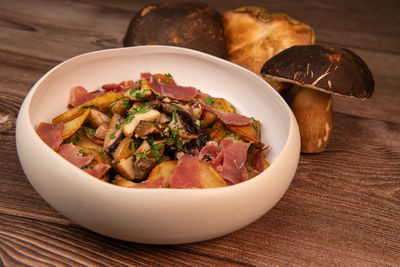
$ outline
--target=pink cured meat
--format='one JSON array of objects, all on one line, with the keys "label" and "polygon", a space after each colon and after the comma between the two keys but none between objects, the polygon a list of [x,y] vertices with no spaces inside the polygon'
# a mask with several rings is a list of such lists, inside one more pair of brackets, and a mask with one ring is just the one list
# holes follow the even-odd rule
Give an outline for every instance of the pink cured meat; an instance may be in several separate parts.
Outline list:
[{"label": "pink cured meat", "polygon": [[244,126],[249,124],[252,122],[252,118],[247,117],[237,113],[227,112],[217,110],[209,106],[200,100],[199,99],[199,104],[200,104],[202,108],[212,113],[218,117],[225,124],[235,126]]},{"label": "pink cured meat", "polygon": [[93,160],[93,156],[81,156],[83,155],[79,153],[80,148],[70,143],[66,144],[64,144],[59,147],[58,153],[68,161],[76,166],[80,168],[87,165],[88,164]]},{"label": "pink cured meat", "polygon": [[261,173],[265,168],[265,161],[263,155],[266,150],[268,150],[269,147],[265,147],[267,148],[260,149],[254,156],[252,160],[252,163],[257,174]]},{"label": "pink cured meat", "polygon": [[62,123],[52,124],[41,122],[36,130],[37,133],[42,140],[49,146],[54,150],[57,151],[63,141],[63,139],[61,135],[61,133],[64,127]]},{"label": "pink cured meat", "polygon": [[153,180],[147,180],[140,183],[136,184],[130,187],[135,188],[163,188],[165,187],[164,182],[164,177],[162,176]]},{"label": "pink cured meat", "polygon": [[234,184],[244,181],[248,179],[248,175],[246,170],[244,164],[246,160],[247,153],[250,143],[246,143],[241,141],[237,141],[232,139],[225,139],[221,141],[223,157],[223,161],[221,171],[220,173],[224,180],[229,183]]},{"label": "pink cured meat", "polygon": [[153,89],[154,90],[162,96],[171,98],[179,100],[183,100],[188,101],[192,99],[197,96],[198,92],[196,88],[192,87],[188,87],[176,85],[170,85],[162,84],[158,83],[157,79],[151,74],[149,73],[142,73],[140,78],[145,78],[149,80],[149,84]]},{"label": "pink cured meat", "polygon": [[85,169],[84,171],[98,178],[101,178],[111,167],[111,165],[102,163],[101,164],[97,164],[91,169]]},{"label": "pink cured meat", "polygon": [[116,83],[104,84],[102,87],[103,90],[109,92],[121,92],[123,93],[129,90],[135,89],[139,89],[139,83],[137,82],[133,82],[133,80],[125,80],[118,84]]},{"label": "pink cured meat", "polygon": [[80,86],[75,86],[71,91],[71,98],[70,102],[71,106],[76,107],[94,98],[95,98],[95,96],[94,94],[90,94],[84,87]]},{"label": "pink cured meat", "polygon": [[188,154],[184,154],[178,158],[178,162],[174,171],[174,172],[170,178],[169,187],[174,188],[202,188],[199,175],[200,163],[198,158],[194,156]]},{"label": "pink cured meat", "polygon": [[214,167],[216,167],[222,162],[223,158],[223,154],[221,149],[215,141],[208,141],[204,147],[201,150],[199,154],[199,159],[203,160],[204,158],[208,159],[207,158],[211,161],[207,161]]}]

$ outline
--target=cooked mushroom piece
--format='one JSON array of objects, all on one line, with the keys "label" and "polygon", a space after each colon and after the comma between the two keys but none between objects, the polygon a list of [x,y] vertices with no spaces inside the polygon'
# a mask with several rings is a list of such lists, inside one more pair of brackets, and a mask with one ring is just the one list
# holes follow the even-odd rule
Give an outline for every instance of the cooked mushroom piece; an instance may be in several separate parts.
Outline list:
[{"label": "cooked mushroom piece", "polygon": [[[315,37],[313,30],[309,26],[294,19],[283,13],[270,13],[267,9],[257,6],[246,6],[233,10],[226,11],[223,15],[225,37],[227,49],[227,59],[246,68],[259,75],[261,68],[265,62],[278,53],[294,45],[309,45],[314,43]],[[287,86],[287,84],[271,80],[265,79],[279,92],[283,91]]]},{"label": "cooked mushroom piece", "polygon": [[123,122],[123,117],[120,115],[116,113],[112,117],[107,130],[106,135],[104,139],[104,149],[107,153],[114,149],[119,142],[121,138],[122,134],[122,129],[121,125]]},{"label": "cooked mushroom piece", "polygon": [[168,126],[171,130],[176,131],[177,131],[179,136],[184,139],[194,139],[199,137],[199,130],[197,125],[191,115],[187,112],[181,109],[174,109],[172,119]]},{"label": "cooked mushroom piece", "polygon": [[294,46],[285,50],[273,57],[265,63],[260,74],[267,78],[281,82],[285,82],[297,85],[298,90],[291,105],[299,126],[301,137],[301,151],[305,153],[315,153],[322,152],[328,143],[332,126],[332,120],[333,100],[331,95],[341,95],[360,99],[364,100],[372,96],[374,89],[374,81],[371,73],[367,65],[358,55],[347,49],[318,45],[311,45],[307,46]]},{"label": "cooked mushroom piece", "polygon": [[94,109],[91,109],[87,119],[90,127],[96,128],[100,126],[101,124],[106,123],[108,124],[110,122],[111,118],[102,112],[99,111]]},{"label": "cooked mushroom piece", "polygon": [[144,110],[146,109],[144,108],[141,110],[130,110],[131,114],[127,117],[123,126],[123,132],[127,137],[131,137],[133,134],[136,128],[142,120],[143,121],[152,121],[159,120],[161,114],[157,110],[153,109]]},{"label": "cooked mushroom piece", "polygon": [[140,121],[135,130],[134,134],[136,138],[142,137],[140,138],[142,138],[149,135],[158,134],[160,133],[160,130],[156,126],[154,121],[147,121],[143,120],[141,121]]}]

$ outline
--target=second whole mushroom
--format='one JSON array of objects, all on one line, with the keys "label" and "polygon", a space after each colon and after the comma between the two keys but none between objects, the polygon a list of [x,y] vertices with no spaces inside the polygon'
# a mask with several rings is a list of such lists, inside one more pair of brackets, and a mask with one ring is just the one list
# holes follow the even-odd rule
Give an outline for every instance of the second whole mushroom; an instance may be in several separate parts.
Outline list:
[{"label": "second whole mushroom", "polygon": [[294,46],[285,50],[268,60],[262,67],[260,74],[266,78],[281,82],[289,83],[295,86],[289,90],[296,90],[291,107],[296,118],[299,126],[301,138],[301,151],[304,153],[317,153],[324,150],[330,138],[332,127],[333,102],[332,95],[338,95],[356,98],[364,100],[372,96],[374,89],[374,81],[371,73],[368,67],[360,57],[351,51],[347,49],[318,45],[307,45],[303,46]]}]

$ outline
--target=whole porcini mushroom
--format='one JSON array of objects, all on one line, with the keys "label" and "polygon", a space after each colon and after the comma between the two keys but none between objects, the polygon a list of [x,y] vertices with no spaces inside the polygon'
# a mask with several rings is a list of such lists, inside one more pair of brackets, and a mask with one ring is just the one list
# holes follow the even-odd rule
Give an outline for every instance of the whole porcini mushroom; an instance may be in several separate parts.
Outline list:
[{"label": "whole porcini mushroom", "polygon": [[[257,6],[245,6],[234,10],[230,10],[223,13],[223,17],[226,47],[227,47],[227,59],[232,62],[242,66],[259,75],[263,64],[272,57],[282,51],[294,45],[309,45],[314,43],[315,39],[314,31],[306,24],[300,22],[283,13],[270,13],[267,9]],[[280,93],[286,85],[269,79],[266,80]]]},{"label": "whole porcini mushroom", "polygon": [[222,19],[222,15],[215,10],[210,8],[206,4],[198,2],[171,3],[163,3],[146,6],[137,12],[132,18],[123,41],[124,46],[153,45],[169,45],[190,48],[214,55],[222,58],[226,56],[226,52]]},{"label": "whole porcini mushroom", "polygon": [[281,52],[273,57],[264,64],[260,72],[262,76],[276,81],[290,83],[296,85],[297,92],[291,105],[293,111],[299,125],[301,140],[301,151],[305,153],[317,153],[323,151],[328,142],[331,133],[332,125],[332,116],[333,104],[331,95],[340,95],[357,98],[364,100],[372,96],[374,89],[374,80],[370,71],[366,64],[358,55],[347,49],[318,45],[308,45],[304,46],[294,46]]}]

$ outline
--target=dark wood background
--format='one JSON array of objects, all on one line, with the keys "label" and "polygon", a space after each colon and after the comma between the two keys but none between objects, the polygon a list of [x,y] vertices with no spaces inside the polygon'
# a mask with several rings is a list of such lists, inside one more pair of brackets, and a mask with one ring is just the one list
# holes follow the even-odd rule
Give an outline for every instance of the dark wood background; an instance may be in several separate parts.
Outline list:
[{"label": "dark wood background", "polygon": [[143,245],[116,240],[93,233],[74,224],[47,205],[33,189],[22,172],[15,148],[15,122],[19,108],[25,96],[34,83],[51,68],[66,59],[85,52],[122,46],[122,39],[131,17],[135,12],[150,2],[121,0],[110,1],[100,0],[66,1],[38,0],[0,0],[0,265],[12,266],[17,265],[41,266],[90,265],[120,266],[135,265],[152,266],[156,265],[273,266],[400,266],[400,260],[400,10],[400,0],[352,1],[347,0],[301,1],[278,0],[264,1],[238,0],[222,1],[212,0],[204,1],[220,12],[246,5],[261,5],[274,12],[284,12],[308,24],[315,30],[317,43],[350,48],[362,57],[370,67],[376,82],[376,90],[373,98],[365,102],[336,97],[332,138],[325,152],[312,155],[301,155],[300,163],[292,184],[282,200],[267,214],[246,228],[221,238],[199,243],[171,246]]}]

